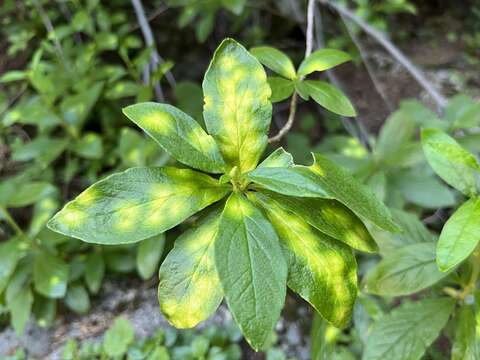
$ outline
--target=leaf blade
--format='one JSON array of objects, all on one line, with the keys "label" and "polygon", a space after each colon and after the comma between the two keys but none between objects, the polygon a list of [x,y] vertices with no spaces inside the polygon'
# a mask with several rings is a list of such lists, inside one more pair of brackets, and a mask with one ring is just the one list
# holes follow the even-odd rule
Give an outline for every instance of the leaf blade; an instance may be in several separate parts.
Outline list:
[{"label": "leaf blade", "polygon": [[338,89],[330,84],[329,83],[317,80],[305,80],[303,82],[305,91],[319,104],[331,112],[348,117],[355,117],[357,114],[354,107],[346,95]]},{"label": "leaf blade", "polygon": [[289,57],[283,52],[275,48],[267,46],[260,46],[258,47],[254,47],[250,49],[250,53],[255,57],[265,66],[285,78],[292,80],[296,78],[296,72],[293,64]]},{"label": "leaf blade", "polygon": [[304,76],[309,74],[315,71],[323,71],[334,67],[351,60],[351,56],[349,54],[339,50],[333,49],[321,49],[314,52],[304,59],[300,65],[298,71],[298,76]]}]

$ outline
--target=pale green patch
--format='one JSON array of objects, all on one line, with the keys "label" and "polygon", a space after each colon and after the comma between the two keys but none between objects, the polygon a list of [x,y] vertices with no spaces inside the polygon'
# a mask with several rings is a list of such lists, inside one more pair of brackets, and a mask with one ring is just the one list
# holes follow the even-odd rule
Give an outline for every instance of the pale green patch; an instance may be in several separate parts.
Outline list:
[{"label": "pale green patch", "polygon": [[207,128],[217,142],[224,159],[230,168],[236,166],[243,172],[253,169],[257,164],[267,144],[267,133],[271,118],[270,89],[266,80],[266,74],[259,62],[239,44],[231,39],[226,39],[217,49],[203,81],[203,88],[205,97],[204,116]]},{"label": "pale green patch", "polygon": [[220,211],[215,211],[204,219],[198,226],[184,233],[176,240],[175,245],[160,267],[158,295],[161,310],[171,324],[179,328],[190,328],[209,317],[216,309],[222,300],[223,296],[214,261],[214,243],[220,219]]}]

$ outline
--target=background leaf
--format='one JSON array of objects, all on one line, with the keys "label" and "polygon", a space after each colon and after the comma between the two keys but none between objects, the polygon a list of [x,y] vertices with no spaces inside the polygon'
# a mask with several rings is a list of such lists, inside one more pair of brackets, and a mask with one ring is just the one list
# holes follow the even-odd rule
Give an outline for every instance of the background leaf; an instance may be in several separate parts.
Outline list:
[{"label": "background leaf", "polygon": [[296,72],[292,62],[286,54],[279,50],[275,48],[267,46],[258,46],[250,49],[250,53],[254,56],[265,66],[271,70],[287,79],[292,80],[296,78]]}]

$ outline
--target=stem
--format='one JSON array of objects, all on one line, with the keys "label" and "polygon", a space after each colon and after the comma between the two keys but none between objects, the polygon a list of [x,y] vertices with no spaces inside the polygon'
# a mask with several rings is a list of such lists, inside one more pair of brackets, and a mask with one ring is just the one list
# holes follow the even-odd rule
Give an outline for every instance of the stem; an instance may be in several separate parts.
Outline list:
[{"label": "stem", "polygon": [[477,246],[474,251],[471,255],[469,259],[472,265],[472,271],[469,282],[468,283],[464,288],[460,296],[463,300],[467,296],[471,294],[475,291],[478,278],[480,274],[480,245],[477,245]]},{"label": "stem", "polygon": [[8,224],[14,229],[17,234],[18,235],[22,235],[24,234],[21,228],[11,216],[4,206],[0,206],[0,215],[2,215],[5,219]]},{"label": "stem", "polygon": [[[283,127],[279,131],[276,135],[268,139],[269,143],[279,142],[290,130],[292,128],[295,118],[298,100],[298,95],[296,91],[294,91],[290,103],[290,109],[289,115],[287,121]],[[313,47],[313,38],[314,18],[315,0],[309,0],[308,4],[307,13],[307,23],[306,40],[305,59],[311,54]],[[303,80],[302,76],[299,81]]]}]

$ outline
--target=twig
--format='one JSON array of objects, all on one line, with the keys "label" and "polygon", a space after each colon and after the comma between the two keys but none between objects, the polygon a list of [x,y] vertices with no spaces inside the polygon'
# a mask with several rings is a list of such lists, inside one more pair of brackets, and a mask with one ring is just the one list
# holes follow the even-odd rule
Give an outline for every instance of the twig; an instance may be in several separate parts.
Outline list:
[{"label": "twig", "polygon": [[[133,6],[137,17],[138,22],[142,32],[146,45],[153,48],[152,59],[147,65],[148,69],[145,71],[148,71],[146,78],[149,78],[150,69],[152,69],[157,65],[164,62],[163,58],[159,54],[155,45],[153,34],[152,30],[146,16],[141,0],[131,0]],[[156,96],[158,101],[163,101],[164,99],[163,92],[159,83],[158,82],[154,85]],[[171,72],[168,72],[164,75],[171,86],[175,86],[175,80]]]},{"label": "twig", "polygon": [[[352,136],[358,139],[365,148],[370,151],[372,148],[369,135],[362,122],[358,119],[349,118],[341,116],[340,118],[343,125],[347,132]],[[317,6],[315,9],[315,14],[314,18],[315,22],[316,36],[317,48],[321,48],[325,47],[324,41],[323,30],[323,23],[321,13]],[[343,87],[333,71],[335,70],[327,70],[326,74],[330,82],[338,88],[342,90]]]},{"label": "twig", "polygon": [[442,112],[447,102],[446,98],[438,92],[426,78],[420,69],[415,66],[388,38],[387,36],[374,28],[347,8],[331,0],[316,0],[323,5],[331,7],[337,12],[355,23],[363,29],[368,34],[374,38],[378,42],[407,70],[430,95],[436,104],[438,112]]},{"label": "twig", "polygon": [[[269,143],[277,142],[281,140],[283,136],[289,132],[293,125],[295,118],[296,111],[298,99],[298,95],[296,91],[294,91],[290,103],[290,110],[289,115],[287,121],[283,127],[279,131],[275,136],[269,138]],[[315,0],[309,0],[308,4],[307,15],[306,47],[305,52],[305,58],[311,54],[313,47],[313,30],[314,10]]]}]

